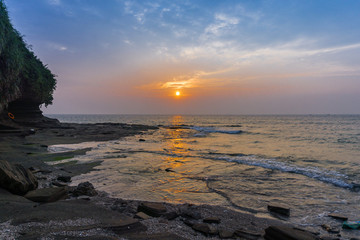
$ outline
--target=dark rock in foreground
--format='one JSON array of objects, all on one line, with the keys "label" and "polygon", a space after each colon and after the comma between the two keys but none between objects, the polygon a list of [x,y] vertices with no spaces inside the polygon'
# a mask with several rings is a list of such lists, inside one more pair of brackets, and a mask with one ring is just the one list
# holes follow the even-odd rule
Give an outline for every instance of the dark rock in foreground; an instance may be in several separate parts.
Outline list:
[{"label": "dark rock in foreground", "polygon": [[289,208],[286,206],[279,205],[275,204],[269,204],[268,207],[267,207],[270,212],[282,215],[288,217],[290,216],[290,208]]},{"label": "dark rock in foreground", "polygon": [[203,221],[203,222],[208,223],[214,223],[219,224],[221,220],[217,217],[206,217],[208,218],[204,218]]},{"label": "dark rock in foreground", "polygon": [[237,236],[244,239],[252,240],[256,240],[261,238],[261,234],[259,233],[253,232],[246,230],[238,230],[235,232],[236,236]]},{"label": "dark rock in foreground", "polygon": [[206,235],[211,235],[219,233],[217,232],[219,231],[215,228],[205,223],[196,223],[192,226],[192,230],[193,228],[194,230],[202,233]]},{"label": "dark rock in foreground", "polygon": [[347,221],[348,219],[349,218],[341,215],[335,214],[328,214],[329,217],[343,221]]},{"label": "dark rock in foreground", "polygon": [[282,226],[269,226],[265,231],[264,239],[269,240],[317,240],[318,238],[314,234],[307,232],[306,231],[294,228]]},{"label": "dark rock in foreground", "polygon": [[67,195],[67,191],[62,187],[56,187],[52,188],[44,188],[31,191],[27,193],[24,197],[32,201],[36,202],[40,202],[45,203],[54,202],[60,199],[62,199],[66,197]]},{"label": "dark rock in foreground", "polygon": [[96,196],[98,194],[94,188],[94,186],[89,182],[85,182],[81,183],[73,190],[72,195],[76,197],[79,196],[84,196],[82,195],[89,196]]},{"label": "dark rock in foreground", "polygon": [[66,182],[71,182],[71,177],[69,176],[58,176],[57,180],[63,182],[68,183]]},{"label": "dark rock in foreground", "polygon": [[220,230],[219,233],[219,237],[222,239],[232,238],[234,234],[234,232],[232,231],[224,230]]},{"label": "dark rock in foreground", "polygon": [[36,189],[39,183],[30,170],[26,169],[21,165],[17,164],[11,164],[8,162],[0,159],[0,187],[4,188],[8,190],[13,194],[22,195],[27,193],[28,191]]},{"label": "dark rock in foreground", "polygon": [[138,211],[142,212],[141,211],[151,216],[155,217],[159,217],[164,214],[165,214],[167,210],[166,210],[165,206],[161,203],[143,203],[139,205],[138,210]]}]

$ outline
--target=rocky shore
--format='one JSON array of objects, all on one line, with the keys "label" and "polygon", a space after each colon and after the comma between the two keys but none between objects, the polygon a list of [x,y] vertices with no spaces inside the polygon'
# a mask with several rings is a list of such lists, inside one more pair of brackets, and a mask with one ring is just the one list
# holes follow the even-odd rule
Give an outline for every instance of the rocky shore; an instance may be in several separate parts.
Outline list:
[{"label": "rocky shore", "polygon": [[[299,229],[279,220],[263,218],[217,206],[203,205],[159,203],[130,200],[116,199],[108,197],[106,193],[96,191],[90,182],[81,183],[77,186],[70,186],[71,177],[90,171],[101,162],[79,163],[72,161],[63,164],[49,165],[48,162],[71,158],[76,155],[84,154],[90,149],[85,149],[61,153],[48,153],[47,147],[54,144],[77,143],[89,141],[101,141],[112,140],[131,135],[145,134],[156,128],[148,126],[106,123],[100,124],[66,124],[47,120],[45,124],[0,129],[0,169],[1,173],[0,204],[0,239],[183,239],[299,239],[342,239],[340,232],[331,228],[316,229],[312,232]],[[285,217],[291,213],[289,209],[277,206],[269,206],[269,210]],[[24,176],[24,180],[19,180],[20,175]],[[9,180],[5,178],[6,172],[9,176]]]}]

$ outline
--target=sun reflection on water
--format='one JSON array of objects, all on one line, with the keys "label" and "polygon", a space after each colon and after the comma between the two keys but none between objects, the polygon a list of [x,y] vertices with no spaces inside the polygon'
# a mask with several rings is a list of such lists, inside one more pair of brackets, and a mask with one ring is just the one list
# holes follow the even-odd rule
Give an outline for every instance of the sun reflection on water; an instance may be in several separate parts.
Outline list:
[{"label": "sun reflection on water", "polygon": [[165,136],[165,140],[163,146],[164,150],[169,154],[163,157],[163,167],[168,174],[167,175],[165,182],[161,187],[161,189],[164,193],[164,200],[180,201],[184,200],[179,193],[196,192],[199,190],[197,187],[192,184],[189,185],[189,180],[187,176],[189,174],[191,174],[191,169],[184,166],[191,160],[187,157],[190,153],[189,151],[189,147],[186,141],[186,137],[188,129],[186,129],[179,127],[184,121],[183,116],[172,116],[171,123],[172,127],[166,129]]}]

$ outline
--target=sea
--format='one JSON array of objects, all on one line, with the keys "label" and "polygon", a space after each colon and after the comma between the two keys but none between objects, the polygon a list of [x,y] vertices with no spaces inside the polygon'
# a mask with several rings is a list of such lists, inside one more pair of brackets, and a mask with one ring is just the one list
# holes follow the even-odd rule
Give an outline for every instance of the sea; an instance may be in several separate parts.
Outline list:
[{"label": "sea", "polygon": [[339,222],[330,219],[327,214],[334,213],[346,216],[351,220],[360,220],[360,115],[257,115],[253,116],[235,115],[48,115],[63,122],[82,123],[100,123],[107,122],[152,125],[160,127],[156,130],[151,130],[138,135],[102,142],[91,142],[50,146],[49,151],[56,152],[92,147],[86,155],[74,157],[79,162],[103,161],[94,171],[73,178],[73,185],[85,181],[90,181],[97,190],[104,191],[115,197],[126,199],[133,199],[179,203],[208,204],[225,206],[235,210],[250,213],[260,217],[275,218],[267,210],[268,204],[284,205],[291,208],[290,218],[284,220],[304,227],[319,226],[325,222],[341,226]]}]

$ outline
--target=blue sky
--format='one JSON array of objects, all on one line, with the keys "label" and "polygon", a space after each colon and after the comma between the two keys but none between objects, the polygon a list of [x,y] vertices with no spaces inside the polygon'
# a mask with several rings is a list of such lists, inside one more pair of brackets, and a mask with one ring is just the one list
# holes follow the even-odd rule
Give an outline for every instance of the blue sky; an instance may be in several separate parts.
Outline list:
[{"label": "blue sky", "polygon": [[[22,33],[37,55],[57,75],[58,84],[53,105],[43,110],[47,113],[117,113],[204,114],[278,114],[329,113],[360,113],[360,32],[359,1],[290,1],[214,1],[149,1],[95,0],[5,0],[11,20],[17,30]],[[181,92],[181,97],[175,97],[176,90]]]}]

